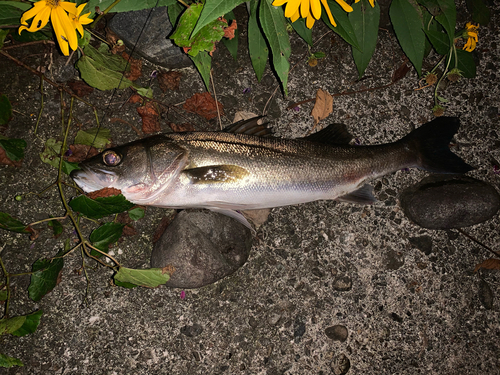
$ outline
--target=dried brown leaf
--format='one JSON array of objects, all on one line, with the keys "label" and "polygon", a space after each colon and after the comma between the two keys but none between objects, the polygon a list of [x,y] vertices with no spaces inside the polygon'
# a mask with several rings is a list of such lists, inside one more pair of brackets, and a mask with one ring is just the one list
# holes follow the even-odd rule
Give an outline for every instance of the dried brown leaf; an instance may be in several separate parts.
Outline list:
[{"label": "dried brown leaf", "polygon": [[491,258],[485,260],[481,263],[475,266],[474,272],[476,272],[480,269],[482,268],[487,269],[493,269],[500,270],[500,259],[495,258]]},{"label": "dried brown leaf", "polygon": [[175,71],[170,71],[168,72],[163,72],[158,75],[159,84],[161,89],[164,94],[167,90],[178,91],[179,89],[180,81],[182,74],[181,72]]},{"label": "dried brown leaf", "polygon": [[408,72],[410,71],[411,67],[412,66],[408,66],[406,60],[399,68],[394,71],[392,78],[392,83],[394,83],[405,77]]},{"label": "dried brown leaf", "polygon": [[230,26],[224,28],[224,37],[228,38],[229,39],[233,39],[235,36],[235,31],[237,28],[237,24],[236,20],[233,20]]},{"label": "dried brown leaf", "polygon": [[[202,93],[195,93],[191,98],[187,99],[183,106],[184,110],[201,115],[207,120],[217,117],[217,111],[216,102],[213,97],[207,92]],[[221,117],[224,115],[222,103],[218,102],[217,101],[217,105],[219,109]]]},{"label": "dried brown leaf", "polygon": [[100,197],[117,196],[121,194],[121,190],[114,188],[105,188],[89,193],[86,194],[88,198],[94,199]]},{"label": "dried brown leaf", "polygon": [[144,98],[138,94],[134,94],[129,98],[128,102],[133,104],[140,103],[142,104],[144,100]]},{"label": "dried brown leaf", "polygon": [[65,160],[69,162],[74,162],[78,163],[83,161],[98,154],[99,153],[97,149],[87,145],[78,144],[74,145],[69,145],[69,152],[67,152],[67,156],[64,157]]},{"label": "dried brown leaf", "polygon": [[77,96],[82,97],[86,96],[92,93],[94,89],[94,88],[88,85],[83,81],[79,80],[73,80],[68,82],[69,87]]},{"label": "dried brown leaf", "polygon": [[130,66],[130,71],[129,71],[125,73],[125,77],[130,80],[133,81],[137,80],[142,74],[142,60],[138,59],[132,58],[125,52],[122,52],[122,57],[128,61]]},{"label": "dried brown leaf", "polygon": [[171,123],[168,124],[173,131],[176,132],[182,132],[195,131],[195,129],[193,125],[189,123],[176,124],[171,122]]},{"label": "dried brown leaf", "polygon": [[147,102],[144,106],[138,107],[137,110],[142,119],[142,131],[146,134],[154,133],[161,131],[159,120],[159,114],[156,108],[152,102]]},{"label": "dried brown leaf", "polygon": [[19,168],[22,164],[22,160],[16,161],[14,161],[8,158],[5,151],[1,146],[0,148],[0,165],[4,165],[11,166]]},{"label": "dried brown leaf", "polygon": [[311,110],[311,115],[313,116],[315,124],[313,125],[316,126],[318,122],[326,118],[330,114],[332,113],[333,109],[333,98],[328,92],[323,90],[320,88],[317,92],[316,97],[316,101],[312,111]]}]

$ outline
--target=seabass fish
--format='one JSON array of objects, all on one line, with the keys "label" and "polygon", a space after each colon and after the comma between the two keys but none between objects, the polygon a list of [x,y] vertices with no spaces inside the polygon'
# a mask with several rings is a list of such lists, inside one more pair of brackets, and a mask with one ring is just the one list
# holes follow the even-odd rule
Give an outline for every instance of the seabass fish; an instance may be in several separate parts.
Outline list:
[{"label": "seabass fish", "polygon": [[418,128],[394,143],[366,146],[351,146],[346,143],[351,139],[343,129],[334,124],[307,138],[294,140],[224,132],[195,132],[160,134],[106,150],[100,154],[80,163],[80,170],[72,171],[71,176],[86,193],[109,187],[120,189],[125,197],[133,203],[169,208],[204,208],[230,215],[248,225],[242,215],[235,211],[275,207],[303,203],[317,200],[334,199],[368,204],[374,201],[371,187],[364,183],[400,169],[414,167],[437,173],[465,173],[473,168],[449,150],[449,143],[459,127],[459,120],[455,118],[440,117]]}]

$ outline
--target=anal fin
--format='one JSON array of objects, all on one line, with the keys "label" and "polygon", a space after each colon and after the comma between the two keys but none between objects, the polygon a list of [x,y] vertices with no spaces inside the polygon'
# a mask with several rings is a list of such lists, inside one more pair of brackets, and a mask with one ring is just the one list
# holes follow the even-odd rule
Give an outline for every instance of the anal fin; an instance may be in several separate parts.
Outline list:
[{"label": "anal fin", "polygon": [[372,204],[377,200],[373,195],[373,188],[370,184],[365,184],[360,188],[350,193],[336,198],[336,199],[340,201],[359,204],[366,205]]}]

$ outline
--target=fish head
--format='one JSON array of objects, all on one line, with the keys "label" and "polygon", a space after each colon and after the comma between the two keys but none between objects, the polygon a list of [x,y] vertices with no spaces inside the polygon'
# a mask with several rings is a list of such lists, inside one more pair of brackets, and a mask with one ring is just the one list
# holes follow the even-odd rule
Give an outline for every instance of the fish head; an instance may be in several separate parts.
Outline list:
[{"label": "fish head", "polygon": [[171,139],[164,135],[159,135],[140,140],[117,147],[110,148],[91,158],[80,163],[80,169],[72,171],[70,175],[79,187],[87,193],[106,188],[112,188],[119,189],[126,198],[133,203],[146,204],[151,201],[161,192],[168,188],[179,174],[187,162],[188,156],[187,151],[174,143]]}]

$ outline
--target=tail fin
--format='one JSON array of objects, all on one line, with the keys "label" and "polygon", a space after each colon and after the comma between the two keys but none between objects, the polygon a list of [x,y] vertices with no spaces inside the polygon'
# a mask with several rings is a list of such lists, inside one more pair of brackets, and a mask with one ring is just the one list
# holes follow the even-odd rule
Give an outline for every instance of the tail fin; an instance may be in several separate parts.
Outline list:
[{"label": "tail fin", "polygon": [[462,174],[474,169],[458,156],[451,152],[449,148],[449,144],[455,134],[458,130],[460,125],[459,119],[454,117],[439,117],[431,121],[416,129],[402,139],[401,142],[407,143],[415,152],[417,156],[416,167],[433,173]]}]

